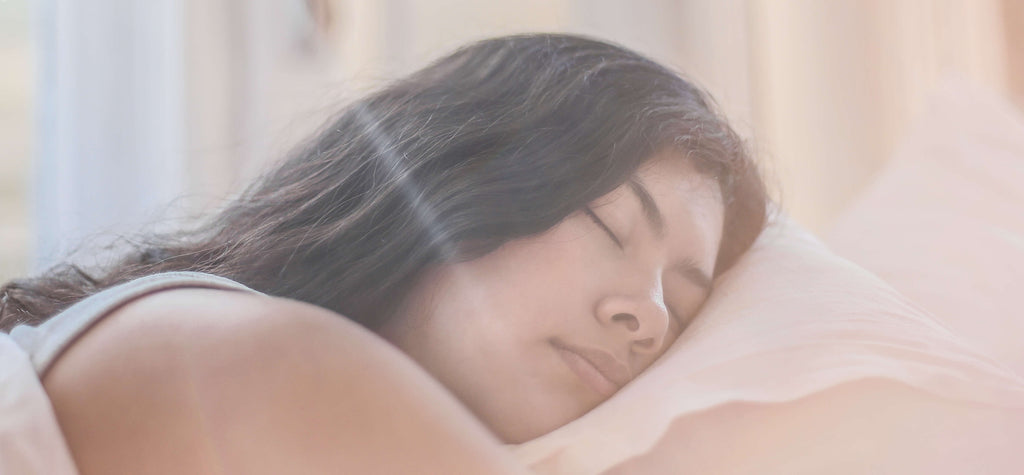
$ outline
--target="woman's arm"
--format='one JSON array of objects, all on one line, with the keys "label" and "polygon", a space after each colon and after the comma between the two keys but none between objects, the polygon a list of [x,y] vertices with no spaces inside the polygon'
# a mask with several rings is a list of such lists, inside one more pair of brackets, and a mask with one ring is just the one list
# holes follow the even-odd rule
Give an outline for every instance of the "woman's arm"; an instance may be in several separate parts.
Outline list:
[{"label": "woman's arm", "polygon": [[160,293],[129,304],[103,320],[63,355],[44,380],[71,451],[82,473],[322,473],[522,473],[496,439],[435,381],[403,355],[370,332],[327,310],[294,301],[215,290],[183,289]]}]

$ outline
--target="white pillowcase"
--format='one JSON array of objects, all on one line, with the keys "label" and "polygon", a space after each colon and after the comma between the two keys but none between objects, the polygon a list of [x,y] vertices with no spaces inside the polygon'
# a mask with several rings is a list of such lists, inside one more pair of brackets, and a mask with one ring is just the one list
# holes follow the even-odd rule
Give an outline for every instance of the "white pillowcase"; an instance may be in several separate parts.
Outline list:
[{"label": "white pillowcase", "polygon": [[949,82],[937,94],[924,118],[880,176],[836,222],[827,242],[840,254],[874,272],[958,334],[1003,360],[1020,375],[1024,375],[1024,252],[1024,116],[1005,101],[961,83]]},{"label": "white pillowcase", "polygon": [[[735,473],[792,473],[853,467],[847,461],[863,459],[867,442],[876,433],[872,425],[832,441],[814,435],[816,421],[835,417],[836,424],[845,424],[843,417],[876,413],[888,403],[871,399],[875,395],[893,393],[903,402],[932,397],[997,413],[994,418],[968,416],[974,426],[972,438],[1024,443],[1024,432],[989,422],[1013,420],[1024,428],[1024,382],[1001,364],[974,349],[877,277],[832,253],[814,237],[782,217],[766,230],[747,254],[716,282],[716,289],[698,317],[661,360],[604,404],[556,431],[513,448],[519,459],[541,473],[591,474],[617,468],[623,473],[660,472],[666,468]],[[923,470],[919,455],[944,447],[943,437],[927,439],[909,462],[889,454],[877,463],[906,470]],[[965,453],[1016,463],[1020,458],[1001,444],[986,444],[986,450],[1002,450],[994,457],[968,447]],[[819,438],[813,457],[805,451],[759,450],[759,445],[778,447],[815,447],[816,441],[807,438]],[[907,396],[893,388],[877,390],[871,381],[907,388]],[[701,440],[703,432],[719,442],[709,446]],[[931,410],[943,411],[942,403],[929,400]],[[828,393],[850,387],[862,392]],[[811,410],[792,406],[806,400]],[[823,399],[805,398],[817,394],[831,395]],[[860,406],[861,399],[875,402]],[[931,414],[919,416],[927,423]],[[880,425],[877,434],[889,429]]]}]

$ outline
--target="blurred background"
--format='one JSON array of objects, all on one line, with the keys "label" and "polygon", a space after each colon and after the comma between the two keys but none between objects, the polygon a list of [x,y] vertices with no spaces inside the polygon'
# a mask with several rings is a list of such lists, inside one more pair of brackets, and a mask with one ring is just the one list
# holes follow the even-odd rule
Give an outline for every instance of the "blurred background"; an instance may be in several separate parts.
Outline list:
[{"label": "blurred background", "polygon": [[623,43],[675,68],[709,90],[764,163],[776,195],[799,222],[820,233],[883,166],[940,81],[952,75],[1024,105],[1024,0],[91,0],[0,0],[0,281],[51,265],[88,238],[94,241],[147,226],[162,229],[219,204],[344,103],[471,40],[511,33],[549,31],[583,33]]}]

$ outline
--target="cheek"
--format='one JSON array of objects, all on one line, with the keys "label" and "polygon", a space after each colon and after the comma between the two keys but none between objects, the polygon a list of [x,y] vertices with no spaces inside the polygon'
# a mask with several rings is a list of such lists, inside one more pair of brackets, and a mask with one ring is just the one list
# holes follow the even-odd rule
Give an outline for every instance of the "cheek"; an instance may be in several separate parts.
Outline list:
[{"label": "cheek", "polygon": [[514,241],[479,259],[459,265],[467,276],[464,280],[467,288],[459,293],[472,293],[475,289],[483,298],[479,299],[481,315],[488,315],[507,332],[521,335],[551,333],[591,311],[588,304],[604,270],[594,268],[600,261],[594,258],[591,240],[583,238],[579,229],[568,226],[560,226],[540,236]]},{"label": "cheek", "polygon": [[553,337],[577,333],[593,322],[592,316],[596,273],[592,272],[594,253],[602,243],[561,226],[541,236],[512,242],[487,255],[472,261],[446,266],[427,278],[433,286],[420,301],[414,324],[405,326],[405,349],[489,426],[510,439],[521,441],[548,431],[578,416],[597,402],[589,392],[583,392],[567,374],[564,364],[548,341]]}]

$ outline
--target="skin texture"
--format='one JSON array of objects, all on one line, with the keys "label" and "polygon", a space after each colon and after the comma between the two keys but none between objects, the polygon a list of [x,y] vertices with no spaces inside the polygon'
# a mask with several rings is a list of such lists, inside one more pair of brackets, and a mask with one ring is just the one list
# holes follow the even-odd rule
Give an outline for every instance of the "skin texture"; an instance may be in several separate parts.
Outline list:
[{"label": "skin texture", "polygon": [[293,301],[218,290],[180,289],[162,292],[134,301],[105,318],[72,346],[46,374],[43,381],[77,467],[82,474],[255,473],[522,473],[498,442],[435,381],[388,344],[345,318],[315,306]]},{"label": "skin texture", "polygon": [[[706,298],[708,289],[695,283],[694,273],[712,274],[721,237],[723,208],[715,182],[697,173],[684,157],[672,151],[660,154],[638,172],[635,182],[647,191],[662,215],[660,233],[652,223],[632,185],[625,184],[592,204],[593,217],[584,212],[575,213],[543,234],[510,242],[480,259],[446,265],[429,271],[397,317],[382,329],[380,334],[407,353],[450,390],[504,442],[517,443],[544,434],[584,414],[609,397],[610,393],[648,367],[679,334]],[[621,369],[612,387],[591,384],[559,347],[563,344],[609,356]],[[689,272],[677,272],[677,266],[691,265]]]}]

